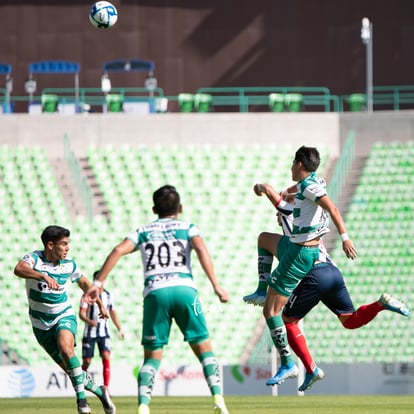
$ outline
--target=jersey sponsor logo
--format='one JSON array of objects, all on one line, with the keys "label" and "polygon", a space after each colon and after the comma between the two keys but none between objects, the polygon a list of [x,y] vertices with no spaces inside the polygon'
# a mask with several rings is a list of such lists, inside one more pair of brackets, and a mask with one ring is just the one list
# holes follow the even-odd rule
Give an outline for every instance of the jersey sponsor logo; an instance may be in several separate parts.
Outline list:
[{"label": "jersey sponsor logo", "polygon": [[47,284],[46,282],[38,282],[37,286],[39,291],[44,293],[53,292],[62,292],[65,290],[62,286],[57,289],[50,289]]},{"label": "jersey sponsor logo", "polygon": [[147,232],[147,236],[148,240],[158,241],[167,240],[171,240],[176,238],[175,234],[175,230],[168,229],[164,229],[163,231],[156,230]]},{"label": "jersey sponsor logo", "polygon": [[285,335],[287,330],[283,328],[285,327],[277,327],[279,328],[272,329],[270,333],[271,333],[271,337],[275,339],[277,346],[278,351],[279,349],[280,355],[281,356],[286,356],[290,355],[290,351],[289,351],[287,339]]},{"label": "jersey sponsor logo", "polygon": [[197,295],[194,300],[193,305],[194,314],[197,316],[202,314],[203,312],[201,304]]},{"label": "jersey sponsor logo", "polygon": [[177,278],[179,278],[179,275],[175,273],[169,273],[171,274],[158,275],[147,280],[147,286],[151,286],[151,285]]}]

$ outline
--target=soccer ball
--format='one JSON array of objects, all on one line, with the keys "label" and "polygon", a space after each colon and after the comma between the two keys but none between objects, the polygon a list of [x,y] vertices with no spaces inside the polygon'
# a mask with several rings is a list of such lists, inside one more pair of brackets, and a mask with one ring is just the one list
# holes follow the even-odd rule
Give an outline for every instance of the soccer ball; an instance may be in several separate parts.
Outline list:
[{"label": "soccer ball", "polygon": [[96,27],[100,29],[107,29],[112,27],[116,23],[118,16],[117,10],[113,4],[107,1],[98,1],[91,6],[89,13],[89,19],[92,24]]}]

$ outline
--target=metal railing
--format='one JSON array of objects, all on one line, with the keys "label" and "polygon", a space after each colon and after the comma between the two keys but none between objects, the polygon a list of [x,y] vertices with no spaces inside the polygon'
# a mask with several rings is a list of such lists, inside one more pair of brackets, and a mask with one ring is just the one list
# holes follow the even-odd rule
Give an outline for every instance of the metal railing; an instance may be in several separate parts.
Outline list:
[{"label": "metal railing", "polygon": [[[393,86],[373,86],[373,109],[376,110],[386,110],[385,109],[397,111],[408,108],[414,109],[414,85],[397,85]],[[339,111],[342,112],[346,107],[352,95],[343,95],[339,96]],[[361,93],[365,98],[366,103],[366,93]],[[365,110],[364,106],[361,110]]]},{"label": "metal railing", "polygon": [[212,95],[212,103],[213,107],[222,106],[239,106],[239,112],[249,112],[249,106],[264,106],[269,107],[269,94],[274,93],[279,93],[285,96],[289,94],[300,94],[303,98],[303,105],[308,106],[317,106],[327,112],[339,110],[339,101],[338,97],[331,94],[328,88],[324,87],[203,87],[198,89],[196,93],[203,93]]},{"label": "metal railing", "polygon": [[[153,100],[158,97],[164,97],[164,92],[162,88],[156,88],[150,92],[147,88],[136,87],[119,87],[111,89],[110,93],[106,94],[99,88],[79,88],[79,106],[82,110],[86,105],[93,106],[104,106],[106,103],[106,96],[109,94],[118,94],[122,96],[124,102],[148,102]],[[42,94],[56,94],[59,98],[59,102],[63,104],[70,103],[76,103],[76,97],[74,88],[46,88],[42,90]]]},{"label": "metal railing", "polygon": [[79,162],[77,157],[71,149],[70,145],[70,141],[68,136],[65,132],[64,139],[64,158],[67,162],[73,180],[79,193],[89,221],[92,221],[93,217],[93,197],[92,190],[82,172],[82,169]]},{"label": "metal railing", "polygon": [[[355,94],[345,95],[332,95],[328,88],[322,87],[204,87],[198,89],[196,93],[210,94],[212,98],[212,108],[218,112],[234,108],[236,112],[248,112],[252,110],[269,111],[269,94],[274,93],[279,93],[284,96],[291,94],[300,94],[302,99],[303,109],[312,111],[339,112],[350,110],[350,98]],[[393,86],[373,86],[373,104],[374,110],[389,110],[414,109],[414,85],[397,85]],[[74,88],[46,88],[42,90],[42,94],[58,94],[59,104],[74,104],[82,111],[87,106],[103,108],[106,103],[106,96],[100,88],[79,88],[78,95]],[[179,96],[165,96],[162,88],[156,88],[152,91],[139,87],[111,88],[111,94],[121,94],[124,102],[147,102],[153,110],[156,98],[166,98],[170,102],[176,104]],[[13,108],[14,104],[22,102],[40,104],[41,96],[9,96],[4,88],[0,88],[0,107],[6,112],[5,108]],[[362,112],[365,108],[363,102],[358,110]],[[365,93],[358,94],[365,99]]]}]

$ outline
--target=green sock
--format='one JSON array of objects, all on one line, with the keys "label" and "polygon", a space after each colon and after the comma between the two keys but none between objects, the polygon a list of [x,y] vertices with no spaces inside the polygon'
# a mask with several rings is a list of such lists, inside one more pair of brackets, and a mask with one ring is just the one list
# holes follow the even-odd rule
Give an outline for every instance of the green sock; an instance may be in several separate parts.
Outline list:
[{"label": "green sock", "polygon": [[259,275],[257,291],[261,291],[262,292],[267,290],[267,278],[271,272],[272,265],[273,261],[273,255],[266,250],[258,247],[258,277]]},{"label": "green sock", "polygon": [[84,384],[84,373],[81,367],[81,364],[79,360],[75,355],[68,360],[67,359],[66,364],[67,372],[69,376],[76,393],[77,399],[86,399],[86,396]]},{"label": "green sock", "polygon": [[156,374],[160,366],[161,362],[160,360],[151,358],[147,358],[149,359],[144,360],[143,364],[139,372],[138,377],[138,404],[144,404],[149,405],[151,398],[154,383]]},{"label": "green sock", "polygon": [[91,392],[97,396],[100,397],[102,397],[102,391],[100,387],[95,383],[91,375],[85,371],[84,372],[84,383],[85,389]]},{"label": "green sock", "polygon": [[286,328],[281,315],[277,315],[266,320],[267,325],[269,329],[272,340],[280,356],[282,366],[283,365],[288,365],[293,361],[289,346],[286,332]]},{"label": "green sock", "polygon": [[199,358],[200,363],[202,364],[204,376],[206,380],[209,387],[210,391],[213,396],[215,395],[222,394],[221,379],[220,380],[219,366],[216,358],[213,352],[206,352],[201,354]]}]

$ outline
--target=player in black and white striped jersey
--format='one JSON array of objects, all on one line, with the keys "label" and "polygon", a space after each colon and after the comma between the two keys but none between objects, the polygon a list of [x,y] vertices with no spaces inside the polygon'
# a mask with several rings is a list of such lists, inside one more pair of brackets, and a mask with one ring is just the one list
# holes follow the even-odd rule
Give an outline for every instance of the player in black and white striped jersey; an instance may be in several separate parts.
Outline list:
[{"label": "player in black and white striped jersey", "polygon": [[[82,367],[84,371],[87,371],[94,355],[95,345],[97,345],[103,365],[103,380],[105,387],[109,388],[110,376],[110,366],[111,338],[108,319],[99,318],[99,309],[96,303],[92,304],[87,303],[82,296],[80,308],[79,316],[85,323],[82,341]],[[108,290],[101,288],[99,296],[107,312],[118,331],[121,339],[125,338],[115,309],[112,295]],[[98,272],[97,270],[94,274],[94,280]]]}]

